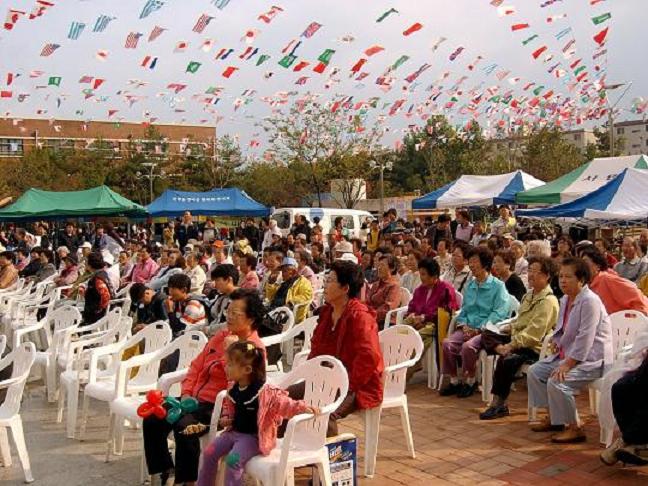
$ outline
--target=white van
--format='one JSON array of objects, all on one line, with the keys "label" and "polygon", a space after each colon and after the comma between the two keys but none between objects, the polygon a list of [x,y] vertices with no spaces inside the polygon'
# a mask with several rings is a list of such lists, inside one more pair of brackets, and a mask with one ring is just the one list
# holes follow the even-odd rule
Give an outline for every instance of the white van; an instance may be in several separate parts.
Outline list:
[{"label": "white van", "polygon": [[302,215],[310,222],[311,228],[314,224],[313,220],[316,216],[320,218],[319,224],[322,226],[324,235],[328,235],[334,226],[334,222],[337,217],[343,217],[345,221],[345,226],[349,231],[350,237],[360,237],[360,228],[367,218],[372,218],[371,212],[349,209],[323,208],[278,208],[270,217],[277,221],[277,225],[284,237],[288,234],[297,214]]}]

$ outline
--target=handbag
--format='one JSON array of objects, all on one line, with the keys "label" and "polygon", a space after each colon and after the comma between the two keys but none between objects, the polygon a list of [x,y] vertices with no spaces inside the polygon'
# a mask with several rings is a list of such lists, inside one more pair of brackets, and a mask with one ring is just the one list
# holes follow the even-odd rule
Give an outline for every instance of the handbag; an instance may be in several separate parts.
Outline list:
[{"label": "handbag", "polygon": [[497,354],[495,350],[497,346],[510,343],[511,339],[510,335],[501,334],[485,329],[482,332],[482,347],[484,348],[488,355],[493,355]]}]

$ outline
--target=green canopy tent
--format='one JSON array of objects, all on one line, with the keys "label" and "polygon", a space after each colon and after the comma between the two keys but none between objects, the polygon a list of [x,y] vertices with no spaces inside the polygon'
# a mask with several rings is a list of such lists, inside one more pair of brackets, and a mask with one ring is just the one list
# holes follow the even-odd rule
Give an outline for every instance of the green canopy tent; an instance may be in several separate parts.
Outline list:
[{"label": "green canopy tent", "polygon": [[617,176],[627,168],[648,169],[648,158],[644,154],[618,157],[596,158],[576,169],[549,183],[516,194],[516,203],[521,204],[540,204],[544,205],[564,203],[572,201],[595,191]]},{"label": "green canopy tent", "polygon": [[146,217],[147,213],[144,207],[129,200],[115,192],[105,185],[86,190],[63,192],[46,191],[32,188],[27,191],[12,204],[0,210],[0,221],[23,220],[39,220],[105,216],[140,217]]}]

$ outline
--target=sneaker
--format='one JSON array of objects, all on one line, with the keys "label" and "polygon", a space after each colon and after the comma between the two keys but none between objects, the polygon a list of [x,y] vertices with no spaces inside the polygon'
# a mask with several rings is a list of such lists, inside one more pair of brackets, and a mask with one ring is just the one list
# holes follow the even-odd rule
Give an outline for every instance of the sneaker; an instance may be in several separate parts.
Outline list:
[{"label": "sneaker", "polygon": [[477,383],[475,383],[471,385],[467,384],[463,384],[461,389],[457,394],[458,398],[467,398],[473,395],[477,389]]},{"label": "sneaker", "polygon": [[440,396],[451,396],[457,394],[462,388],[462,384],[460,383],[454,384],[450,383],[439,391]]},{"label": "sneaker", "polygon": [[510,414],[508,407],[505,403],[501,405],[495,405],[490,407],[479,415],[480,420],[491,420],[507,416],[511,415]]},{"label": "sneaker", "polygon": [[648,464],[648,457],[644,456],[645,450],[640,452],[635,446],[626,446],[621,448],[616,452],[616,456],[618,460],[626,464],[641,466]]},{"label": "sneaker", "polygon": [[600,454],[600,458],[603,463],[609,466],[613,465],[619,461],[617,454],[618,450],[626,446],[622,438],[618,438],[608,447]]}]

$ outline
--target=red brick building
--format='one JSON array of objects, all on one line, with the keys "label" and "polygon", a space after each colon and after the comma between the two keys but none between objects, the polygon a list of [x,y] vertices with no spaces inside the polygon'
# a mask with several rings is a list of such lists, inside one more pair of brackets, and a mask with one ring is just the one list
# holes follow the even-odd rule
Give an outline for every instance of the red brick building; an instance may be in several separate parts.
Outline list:
[{"label": "red brick building", "polygon": [[151,125],[139,123],[94,121],[27,119],[0,119],[0,158],[21,156],[34,148],[75,149],[81,150],[90,146],[99,139],[111,146],[117,155],[130,147],[149,142],[146,138],[151,126],[165,139],[161,145],[169,153],[182,152],[189,143],[199,143],[211,146],[215,141],[216,131],[215,126],[193,125]]}]

